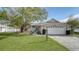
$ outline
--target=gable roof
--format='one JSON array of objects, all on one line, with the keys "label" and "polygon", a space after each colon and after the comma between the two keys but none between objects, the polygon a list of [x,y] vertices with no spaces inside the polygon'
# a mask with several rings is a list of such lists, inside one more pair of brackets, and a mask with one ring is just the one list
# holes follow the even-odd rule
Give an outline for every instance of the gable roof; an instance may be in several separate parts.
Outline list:
[{"label": "gable roof", "polygon": [[61,23],[55,19],[50,19],[52,20],[48,20],[47,23]]},{"label": "gable roof", "polygon": [[33,23],[30,25],[42,26],[66,26],[66,24],[64,23],[62,23],[54,19],[50,19],[52,20],[48,20],[47,22],[43,23]]}]

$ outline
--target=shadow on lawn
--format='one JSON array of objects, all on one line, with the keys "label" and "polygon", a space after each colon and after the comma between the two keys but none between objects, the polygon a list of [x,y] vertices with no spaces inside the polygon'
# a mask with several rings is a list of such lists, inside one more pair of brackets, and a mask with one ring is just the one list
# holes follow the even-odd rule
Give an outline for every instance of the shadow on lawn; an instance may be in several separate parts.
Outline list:
[{"label": "shadow on lawn", "polygon": [[15,33],[0,33],[0,36],[8,36],[6,37],[11,36],[25,36],[23,34]]},{"label": "shadow on lawn", "polygon": [[3,39],[8,37],[4,36],[0,36],[0,40],[1,40]]},{"label": "shadow on lawn", "polygon": [[10,36],[24,36],[17,33],[0,33],[0,40],[1,40]]}]

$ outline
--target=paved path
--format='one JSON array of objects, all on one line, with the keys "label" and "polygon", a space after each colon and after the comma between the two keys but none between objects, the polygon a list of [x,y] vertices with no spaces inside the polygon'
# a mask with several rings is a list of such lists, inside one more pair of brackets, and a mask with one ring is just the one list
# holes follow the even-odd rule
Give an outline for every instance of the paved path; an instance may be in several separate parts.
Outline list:
[{"label": "paved path", "polygon": [[71,51],[79,51],[79,37],[75,37],[67,36],[49,36],[50,38],[54,38],[54,40],[55,40],[66,47],[67,48]]}]

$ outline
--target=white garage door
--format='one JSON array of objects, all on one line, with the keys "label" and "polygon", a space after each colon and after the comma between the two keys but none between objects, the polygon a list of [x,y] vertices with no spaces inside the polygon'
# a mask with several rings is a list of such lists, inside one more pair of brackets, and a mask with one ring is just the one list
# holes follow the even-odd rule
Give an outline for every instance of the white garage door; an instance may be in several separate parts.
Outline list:
[{"label": "white garage door", "polygon": [[57,34],[55,35],[60,34],[66,34],[66,28],[64,27],[49,27],[48,30],[48,34]]}]

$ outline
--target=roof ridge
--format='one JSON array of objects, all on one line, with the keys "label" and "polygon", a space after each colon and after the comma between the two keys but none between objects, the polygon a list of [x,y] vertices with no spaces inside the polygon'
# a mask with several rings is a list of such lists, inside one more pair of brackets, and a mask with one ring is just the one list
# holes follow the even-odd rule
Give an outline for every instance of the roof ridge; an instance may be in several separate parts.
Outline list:
[{"label": "roof ridge", "polygon": [[53,18],[49,20],[48,19],[47,23],[55,23],[53,22],[57,23],[61,23],[59,21]]}]

